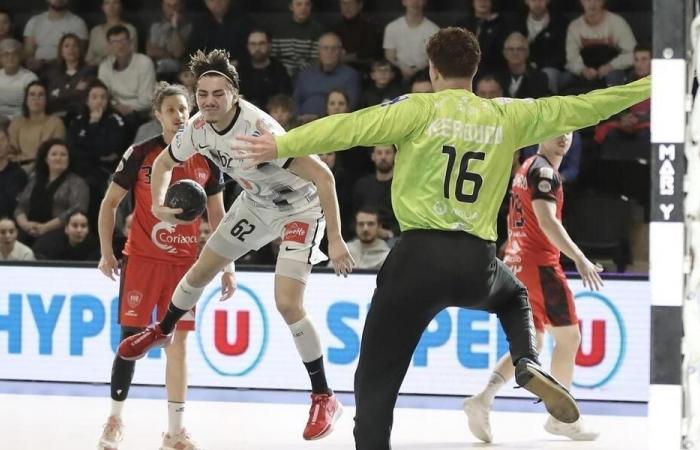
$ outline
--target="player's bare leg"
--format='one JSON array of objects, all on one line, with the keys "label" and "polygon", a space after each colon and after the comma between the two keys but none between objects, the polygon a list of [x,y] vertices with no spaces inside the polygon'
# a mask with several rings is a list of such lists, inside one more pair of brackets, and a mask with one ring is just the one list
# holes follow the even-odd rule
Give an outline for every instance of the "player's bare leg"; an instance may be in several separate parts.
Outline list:
[{"label": "player's bare leg", "polygon": [[[469,428],[473,435],[484,442],[492,442],[492,434],[490,424],[490,410],[494,399],[497,393],[503,385],[515,375],[515,367],[513,363],[509,352],[501,357],[489,378],[487,385],[483,391],[471,397],[465,398],[463,404],[464,411],[467,415]],[[542,349],[544,334],[538,331],[536,333],[538,352]]]},{"label": "player's bare leg", "polygon": [[[564,385],[567,389],[571,388],[575,363],[575,359],[581,340],[580,330],[578,324],[572,325],[556,327],[548,327],[547,331],[554,339],[554,347],[552,351],[551,366],[551,374]],[[584,441],[595,440],[600,433],[587,427],[581,419],[571,424],[567,424],[559,421],[551,416],[549,416],[544,426],[545,430],[553,434],[565,436],[575,440],[580,440]]]},{"label": "player's bare leg", "polygon": [[119,346],[118,353],[123,359],[132,360],[143,358],[150,349],[156,347],[167,347],[172,340],[174,330],[178,320],[195,306],[202,294],[204,287],[212,281],[232,260],[222,256],[205,246],[197,260],[180,281],[174,292],[166,314],[161,322],[149,327],[144,331],[124,340]]},{"label": "player's bare leg", "polygon": [[277,267],[277,273],[275,277],[275,300],[277,308],[292,332],[295,345],[310,377],[312,388],[311,398],[312,402],[307,423],[303,435],[304,439],[310,440],[319,439],[328,435],[333,429],[334,424],[342,414],[342,406],[328,386],[323,365],[323,352],[318,334],[311,320],[306,314],[303,305],[303,298],[305,287],[305,281],[311,266],[296,261],[279,259]]}]

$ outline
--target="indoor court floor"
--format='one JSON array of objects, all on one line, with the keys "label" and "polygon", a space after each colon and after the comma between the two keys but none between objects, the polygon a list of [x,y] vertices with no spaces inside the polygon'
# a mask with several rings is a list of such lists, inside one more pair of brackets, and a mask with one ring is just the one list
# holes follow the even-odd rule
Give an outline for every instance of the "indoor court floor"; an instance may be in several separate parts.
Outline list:
[{"label": "indoor court floor", "polygon": [[[532,405],[530,401],[497,399],[492,419],[493,444],[483,444],[470,434],[461,406],[461,399],[454,397],[401,397],[396,410],[392,449],[397,450],[446,450],[475,448],[514,449],[648,449],[646,406],[609,403],[581,404],[587,422],[602,432],[599,440],[594,442],[575,442],[547,434],[541,427],[546,418],[541,405]],[[306,394],[298,392],[256,391],[227,391],[216,389],[192,389],[184,420],[195,441],[205,450],[354,450],[352,431],[354,410],[351,395],[341,393],[340,398],[346,406],[333,434],[319,441],[306,442],[300,436],[307,417]],[[33,449],[72,450],[95,449],[109,407],[107,386],[36,383],[0,382],[0,433],[3,450],[26,450]],[[161,432],[165,430],[167,409],[159,388],[135,387],[124,408],[125,435],[120,450],[155,450],[159,448]]]}]

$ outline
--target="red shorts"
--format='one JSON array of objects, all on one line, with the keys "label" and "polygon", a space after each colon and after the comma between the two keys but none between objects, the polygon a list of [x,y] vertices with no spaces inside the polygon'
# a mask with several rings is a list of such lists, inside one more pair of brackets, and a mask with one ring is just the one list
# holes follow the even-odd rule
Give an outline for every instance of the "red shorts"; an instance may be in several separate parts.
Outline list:
[{"label": "red shorts", "polygon": [[568,285],[565,274],[559,264],[551,266],[541,266],[530,264],[521,264],[521,270],[517,275],[518,279],[528,288],[529,299],[532,310],[535,328],[539,331],[544,331],[546,325],[557,327],[577,324],[578,320],[572,293]]},{"label": "red shorts", "polygon": [[[180,280],[191,266],[191,264],[184,264],[162,263],[149,259],[133,256],[127,257],[125,254],[121,271],[121,281],[119,299],[119,325],[129,327],[144,328],[153,322],[155,309],[158,322],[162,319],[171,300],[172,295]],[[177,325],[177,329],[191,331],[195,329],[194,309],[182,317]]]}]

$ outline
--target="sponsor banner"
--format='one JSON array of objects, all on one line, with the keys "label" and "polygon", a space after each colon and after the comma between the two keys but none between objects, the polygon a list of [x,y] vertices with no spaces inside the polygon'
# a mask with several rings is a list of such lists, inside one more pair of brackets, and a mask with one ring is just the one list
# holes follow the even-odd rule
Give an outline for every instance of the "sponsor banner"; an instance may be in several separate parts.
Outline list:
[{"label": "sponsor banner", "polygon": [[[108,382],[115,349],[119,339],[117,283],[108,279],[95,269],[77,268],[1,266],[0,275],[0,379],[88,382]],[[203,386],[278,389],[309,389],[308,377],[300,361],[289,330],[275,309],[272,272],[243,272],[237,273],[238,287],[233,299],[220,303],[218,280],[206,288],[197,307],[196,329],[188,338],[188,365],[190,386]],[[649,373],[649,282],[607,280],[604,290],[598,294],[584,290],[578,280],[572,280],[583,337],[577,357],[573,392],[580,399],[646,401],[648,397]],[[402,393],[461,395],[472,394],[480,390],[499,357],[507,352],[508,344],[495,316],[479,311],[449,309],[438,314],[426,330],[414,354]],[[338,278],[332,274],[313,273],[308,283],[304,304],[320,332],[329,381],[335,390],[351,391],[358,357],[361,331],[375,285],[375,275],[355,274],[348,278]],[[134,383],[163,384],[165,353],[157,349],[138,362]],[[504,389],[501,394],[507,396],[530,396],[522,390]],[[548,341],[541,357],[547,366],[552,343]],[[141,299],[129,297],[124,301],[135,302]]]}]

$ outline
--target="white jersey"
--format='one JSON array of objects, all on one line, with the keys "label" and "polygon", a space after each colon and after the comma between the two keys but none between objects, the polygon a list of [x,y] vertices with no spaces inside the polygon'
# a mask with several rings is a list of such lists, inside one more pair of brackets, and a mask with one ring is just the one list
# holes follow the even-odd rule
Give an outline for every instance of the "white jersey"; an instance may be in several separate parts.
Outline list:
[{"label": "white jersey", "polygon": [[292,211],[302,208],[317,198],[316,188],[314,184],[297,176],[287,169],[294,158],[283,158],[264,163],[249,169],[242,169],[243,161],[233,158],[231,147],[237,135],[260,135],[255,125],[260,119],[272,134],[279,135],[285,133],[284,129],[270,116],[249,102],[242,99],[238,103],[238,110],[230,126],[222,131],[217,131],[197,113],[178,132],[169,147],[170,156],[181,163],[196,153],[200,153],[210,159],[225,173],[237,182],[243,190],[242,196],[247,200],[251,200],[256,206],[283,211]]}]

